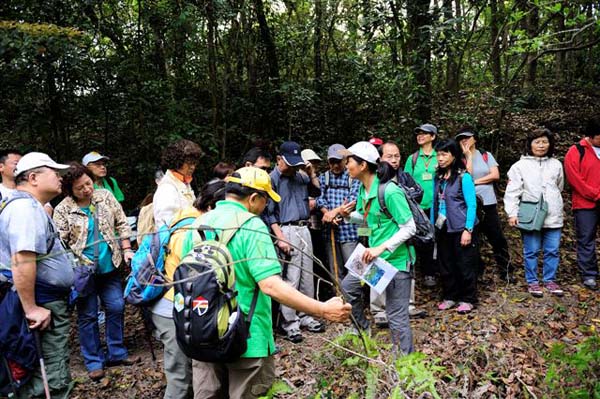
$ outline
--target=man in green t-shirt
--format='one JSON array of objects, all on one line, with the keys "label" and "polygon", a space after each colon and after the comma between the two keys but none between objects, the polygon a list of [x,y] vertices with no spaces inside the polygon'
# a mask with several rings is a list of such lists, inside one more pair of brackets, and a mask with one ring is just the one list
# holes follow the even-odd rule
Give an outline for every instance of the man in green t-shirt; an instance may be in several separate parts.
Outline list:
[{"label": "man in green t-shirt", "polygon": [[[414,133],[417,142],[419,146],[419,150],[409,156],[406,161],[404,170],[413,177],[416,182],[423,188],[423,196],[420,205],[428,216],[433,202],[434,188],[434,177],[437,167],[437,161],[436,152],[433,146],[438,132],[437,127],[431,124],[423,124],[415,129]],[[417,258],[422,272],[424,276],[424,285],[428,287],[434,287],[436,283],[437,264],[433,257],[433,244],[431,246],[418,250]]]},{"label": "man in green t-shirt", "polygon": [[[275,366],[273,356],[275,345],[272,333],[271,298],[296,310],[335,322],[342,322],[348,319],[352,306],[343,303],[341,298],[335,297],[326,302],[319,302],[299,292],[281,279],[281,267],[266,225],[259,217],[252,217],[237,232],[227,245],[235,263],[236,285],[240,307],[244,313],[248,312],[256,285],[260,289],[254,313],[251,321],[248,349],[239,360],[231,363],[221,363],[193,362],[193,386],[195,398],[214,398],[219,397],[242,398],[255,398],[266,394],[275,378]],[[203,224],[216,228],[226,226],[231,218],[237,218],[247,211],[259,216],[266,206],[269,197],[274,201],[279,201],[280,197],[272,188],[270,178],[266,171],[253,167],[245,167],[236,171],[233,175],[226,178],[226,199],[217,203],[215,209],[200,217]],[[193,248],[196,235],[189,231],[182,249],[182,257]]]},{"label": "man in green t-shirt", "polygon": [[82,160],[82,164],[90,169],[94,176],[94,189],[105,189],[111,192],[120,204],[124,201],[124,195],[117,183],[116,179],[108,176],[107,169],[107,162],[110,158],[95,151],[92,151],[84,156]]}]

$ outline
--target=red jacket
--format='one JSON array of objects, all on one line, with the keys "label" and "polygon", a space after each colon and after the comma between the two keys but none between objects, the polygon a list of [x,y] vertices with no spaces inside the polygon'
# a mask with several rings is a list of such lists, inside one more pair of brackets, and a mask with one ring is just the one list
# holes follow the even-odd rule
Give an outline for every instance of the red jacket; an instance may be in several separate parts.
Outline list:
[{"label": "red jacket", "polygon": [[592,209],[596,207],[600,198],[600,160],[597,156],[594,149],[588,140],[584,138],[579,143],[585,150],[582,160],[578,149],[574,144],[568,151],[564,160],[564,167],[567,180],[572,189],[572,209]]}]

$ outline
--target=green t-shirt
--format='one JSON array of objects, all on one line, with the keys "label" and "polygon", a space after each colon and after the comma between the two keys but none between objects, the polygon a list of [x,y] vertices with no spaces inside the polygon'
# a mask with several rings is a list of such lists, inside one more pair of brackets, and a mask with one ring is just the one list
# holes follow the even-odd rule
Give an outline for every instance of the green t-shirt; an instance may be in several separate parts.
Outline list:
[{"label": "green t-shirt", "polygon": [[[103,274],[111,272],[115,270],[112,260],[112,253],[109,246],[102,235],[100,231],[98,233],[98,255],[97,274]],[[80,209],[88,216],[88,232],[86,242],[86,246],[83,251],[83,255],[93,262],[94,258],[94,219],[90,207],[80,207]]]},{"label": "green t-shirt", "polygon": [[117,200],[120,203],[124,201],[124,195],[118,185],[117,181],[111,177],[107,177],[110,181],[109,183],[105,177],[98,182],[101,184],[94,183],[94,189],[105,189],[111,192]]},{"label": "green t-shirt", "polygon": [[[385,191],[385,203],[394,220],[389,219],[381,210],[377,196],[380,183],[376,176],[367,195],[364,185],[360,186],[357,202],[356,209],[363,217],[368,207],[367,224],[371,229],[371,234],[369,238],[369,243],[370,247],[375,247],[385,242],[399,230],[398,224],[405,224],[413,217],[404,193],[397,185],[392,183],[387,185]],[[388,262],[401,271],[408,271],[410,259],[415,259],[415,252],[413,247],[403,243],[394,252],[384,251],[380,257]]]},{"label": "green t-shirt", "polygon": [[412,154],[407,158],[404,169],[407,173],[411,175],[414,179],[423,189],[424,193],[420,204],[423,209],[431,209],[433,202],[434,182],[434,178],[437,167],[437,154],[434,149],[428,157],[424,154],[422,149],[420,147],[417,158],[413,171]]},{"label": "green t-shirt", "polygon": [[[282,270],[273,244],[265,224],[259,217],[255,217],[244,223],[244,229],[238,230],[227,246],[234,260],[249,259],[235,264],[236,282],[236,288],[238,292],[238,302],[243,312],[248,313],[254,292],[258,288],[257,283],[268,277],[280,274]],[[242,357],[251,358],[266,357],[271,355],[275,349],[275,344],[272,329],[272,321],[271,298],[259,290],[255,311],[251,323],[247,351]],[[224,200],[217,202],[215,209],[201,216],[202,224],[217,228],[226,225],[226,221],[236,217],[236,213],[247,212],[245,207],[237,202]],[[185,239],[182,250],[181,257],[185,256],[194,247],[194,233],[189,231]],[[212,239],[215,237],[208,231],[206,239]]]}]

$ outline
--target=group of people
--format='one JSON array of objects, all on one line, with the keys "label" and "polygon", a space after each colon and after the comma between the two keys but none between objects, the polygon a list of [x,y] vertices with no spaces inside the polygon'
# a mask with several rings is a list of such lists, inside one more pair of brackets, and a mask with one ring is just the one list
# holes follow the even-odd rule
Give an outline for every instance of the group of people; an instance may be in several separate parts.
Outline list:
[{"label": "group of people", "polygon": [[[165,398],[257,397],[265,393],[275,378],[273,331],[279,328],[285,339],[298,344],[306,333],[325,332],[324,320],[344,323],[352,312],[359,328],[369,334],[371,321],[389,326],[394,352],[399,355],[415,351],[409,317],[424,314],[415,305],[415,269],[419,270],[424,288],[441,285],[440,311],[472,312],[478,301],[477,282],[484,269],[479,250],[480,237],[484,235],[492,248],[498,276],[509,283],[514,281],[514,270],[498,211],[495,184],[500,178],[499,166],[491,153],[478,147],[478,133],[469,127],[459,130],[453,138],[439,139],[436,125],[424,124],[414,130],[418,150],[402,161],[400,145],[373,138],[346,147],[336,142],[326,150],[326,169],[315,149],[303,149],[297,142],[285,141],[273,158],[265,149],[253,148],[245,154],[238,168],[222,161],[214,168],[215,176],[196,193],[192,187],[194,173],[204,154],[197,144],[188,140],[179,140],[164,149],[156,187],[140,212],[137,234],[149,233],[164,225],[172,227],[189,217],[217,229],[228,225],[228,221],[246,211],[254,215],[227,244],[235,263],[240,309],[247,314],[255,287],[259,289],[246,353],[234,363],[207,363],[187,358],[177,344],[172,288],[149,307],[156,335],[164,345]],[[93,284],[87,293],[69,298],[77,308],[80,349],[91,380],[102,379],[106,366],[135,364],[140,358],[129,354],[124,344],[124,303],[120,268],[134,257],[133,235],[122,207],[124,196],[115,179],[107,175],[108,157],[92,151],[79,162],[58,164],[44,153],[0,152],[0,196],[0,271],[13,282],[29,327],[42,331],[42,350],[53,397],[67,397],[71,388],[68,366],[69,296],[75,280],[74,263],[94,267]],[[598,270],[595,241],[600,218],[600,118],[591,118],[586,125],[584,137],[567,151],[563,164],[555,158],[555,137],[547,128],[529,132],[521,159],[510,167],[503,204],[510,226],[521,229],[527,291],[533,296],[564,294],[556,280],[564,212],[562,194],[565,178],[571,186],[577,238],[577,259],[584,287],[596,290]],[[367,264],[380,257],[397,270],[382,295],[368,294],[361,279],[344,267],[360,243],[365,247],[361,260]],[[164,273],[171,280],[181,259],[198,243],[191,231],[182,229],[171,234]],[[411,205],[417,202],[435,227],[435,242],[416,247],[408,243],[417,230]],[[324,259],[333,293],[343,295],[348,303],[336,296],[322,303],[315,298],[315,255]],[[41,375],[38,371],[18,392],[23,398],[44,394]],[[100,307],[106,314],[106,351],[101,345],[98,318]],[[63,199],[53,209],[49,203],[62,193]],[[538,273],[538,256],[543,254],[541,279]],[[365,302],[370,305],[372,318],[367,317]]]}]

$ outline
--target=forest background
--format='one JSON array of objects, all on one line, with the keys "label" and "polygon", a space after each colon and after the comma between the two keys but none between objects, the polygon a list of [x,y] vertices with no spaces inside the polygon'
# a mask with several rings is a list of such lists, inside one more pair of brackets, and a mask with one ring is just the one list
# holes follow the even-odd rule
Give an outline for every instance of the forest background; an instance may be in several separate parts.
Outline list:
[{"label": "forest background", "polygon": [[[480,146],[490,150],[500,162],[502,177],[521,152],[526,132],[544,126],[558,134],[558,157],[580,138],[586,118],[600,114],[600,3],[591,1],[528,0],[252,0],[6,0],[0,1],[0,147],[45,151],[59,161],[77,160],[93,149],[112,157],[108,169],[124,188],[127,210],[133,210],[153,186],[153,171],[159,166],[161,149],[180,137],[198,142],[205,152],[194,183],[207,182],[212,168],[220,159],[238,163],[242,154],[257,143],[274,152],[282,140],[293,139],[323,155],[328,145],[337,141],[346,145],[374,136],[398,141],[404,158],[415,149],[413,128],[424,121],[439,125],[442,137],[452,136],[460,126],[471,125],[480,132]],[[385,338],[368,341],[368,352],[356,341],[352,352],[330,343],[339,331],[332,328],[324,338],[309,337],[306,345],[293,347],[283,341],[278,359],[280,376],[291,397],[554,397],[600,397],[600,338],[600,295],[583,290],[577,281],[573,227],[566,190],[566,219],[561,256],[560,282],[566,288],[565,298],[532,301],[521,286],[506,286],[494,279],[484,281],[479,310],[469,319],[437,314],[413,323],[418,354],[392,366]],[[74,333],[72,364],[78,387],[74,397],[159,397],[165,385],[161,367],[148,359],[142,327],[129,308],[127,342],[132,351],[146,354],[146,362],[130,371],[112,371],[100,386],[87,384]],[[507,230],[514,262],[520,266],[520,238],[516,230]],[[434,309],[437,293],[417,290],[419,302],[430,311]],[[484,258],[489,264],[489,249],[483,250]]]}]

